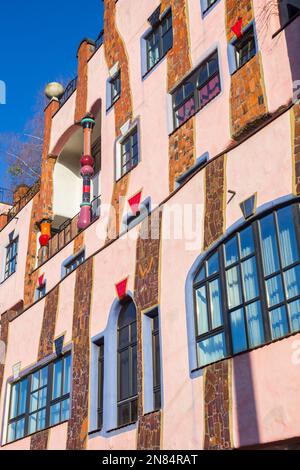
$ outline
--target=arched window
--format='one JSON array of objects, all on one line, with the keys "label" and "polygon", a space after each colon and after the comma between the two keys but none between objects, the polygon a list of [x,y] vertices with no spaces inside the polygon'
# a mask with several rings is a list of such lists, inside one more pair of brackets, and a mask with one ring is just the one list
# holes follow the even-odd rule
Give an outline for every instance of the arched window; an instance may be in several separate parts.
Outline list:
[{"label": "arched window", "polygon": [[194,280],[195,320],[198,366],[201,367],[224,358],[278,339],[300,330],[300,223],[299,204],[292,204],[278,209],[250,222],[214,250],[202,264]]},{"label": "arched window", "polygon": [[134,422],[137,420],[137,344],[136,321],[136,308],[134,302],[131,300],[124,304],[118,318],[118,426],[120,426]]}]

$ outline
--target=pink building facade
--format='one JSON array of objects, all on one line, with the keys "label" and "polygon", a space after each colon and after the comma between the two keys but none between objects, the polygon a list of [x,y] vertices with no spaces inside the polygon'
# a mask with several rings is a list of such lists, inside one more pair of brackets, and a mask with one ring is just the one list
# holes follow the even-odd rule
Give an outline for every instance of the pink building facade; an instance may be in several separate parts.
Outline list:
[{"label": "pink building facade", "polygon": [[300,107],[298,99],[300,84],[300,1],[250,0],[139,0],[113,0],[104,0],[104,33],[95,41],[84,39],[78,49],[78,75],[60,97],[53,94],[46,109],[41,181],[27,191],[19,187],[12,209],[0,205],[0,310],[1,316],[0,371],[0,437],[2,450],[69,449],[111,450],[164,449],[300,448],[300,238]]}]

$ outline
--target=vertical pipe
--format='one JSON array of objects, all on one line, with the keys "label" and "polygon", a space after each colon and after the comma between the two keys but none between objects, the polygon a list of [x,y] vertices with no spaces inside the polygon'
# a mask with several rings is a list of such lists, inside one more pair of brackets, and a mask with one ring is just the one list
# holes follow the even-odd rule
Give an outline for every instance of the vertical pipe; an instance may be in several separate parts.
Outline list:
[{"label": "vertical pipe", "polygon": [[79,218],[78,221],[78,229],[81,230],[86,228],[91,222],[91,203],[90,199],[91,189],[91,179],[94,173],[94,161],[91,154],[92,131],[96,122],[90,117],[86,117],[81,120],[81,125],[83,129],[84,149],[83,155],[80,162],[81,164],[81,175],[83,179],[83,183],[82,200]]}]

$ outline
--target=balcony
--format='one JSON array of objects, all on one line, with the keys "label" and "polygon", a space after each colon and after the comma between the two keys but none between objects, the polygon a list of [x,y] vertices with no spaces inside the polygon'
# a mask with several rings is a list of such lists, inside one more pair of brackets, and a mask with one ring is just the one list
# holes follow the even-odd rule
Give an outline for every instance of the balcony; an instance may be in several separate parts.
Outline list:
[{"label": "balcony", "polygon": [[[71,219],[67,219],[59,228],[55,230],[49,242],[48,246],[48,250],[43,249],[43,247],[40,248],[38,254],[38,266],[39,266],[51,258],[61,250],[77,236],[80,232],[77,226],[77,222],[79,217],[79,213]],[[91,216],[91,224],[100,217],[100,212],[101,202],[100,195],[92,201]]]}]

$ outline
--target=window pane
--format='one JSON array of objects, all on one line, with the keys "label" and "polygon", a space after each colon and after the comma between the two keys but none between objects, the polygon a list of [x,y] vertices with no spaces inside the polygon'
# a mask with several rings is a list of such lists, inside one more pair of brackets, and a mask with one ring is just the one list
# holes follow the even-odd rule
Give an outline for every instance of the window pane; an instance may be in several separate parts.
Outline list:
[{"label": "window pane", "polygon": [[28,384],[28,379],[24,379],[26,380],[22,380],[20,384],[20,389],[19,406],[18,415],[21,415],[25,413],[26,409],[27,396]]},{"label": "window pane", "polygon": [[222,313],[221,296],[220,282],[219,279],[217,279],[209,283],[210,301],[211,314],[212,328],[216,328],[222,325],[223,323]]},{"label": "window pane", "polygon": [[172,29],[168,29],[170,30],[163,36],[162,43],[162,54],[165,55],[168,50],[172,47],[173,39]]},{"label": "window pane", "polygon": [[159,334],[156,334],[153,339],[153,346],[154,362],[154,366],[153,383],[154,387],[159,386],[160,384],[160,353],[159,338]]},{"label": "window pane", "polygon": [[45,428],[46,424],[46,411],[45,409],[41,411],[38,414],[37,426],[37,430],[40,430]]},{"label": "window pane", "polygon": [[230,317],[231,327],[233,346],[233,352],[238,353],[247,349],[247,343],[245,326],[244,317],[244,311],[242,308],[231,313]]},{"label": "window pane", "polygon": [[17,420],[16,427],[16,434],[15,439],[22,439],[20,438],[24,437],[25,431],[25,420],[24,418],[18,421]]},{"label": "window pane", "polygon": [[235,307],[241,304],[242,302],[241,296],[241,292],[239,280],[238,268],[236,267],[230,269],[226,272],[227,286],[228,305],[230,309]]},{"label": "window pane", "polygon": [[71,356],[69,355],[63,360],[65,361],[64,364],[65,369],[64,370],[64,379],[63,394],[71,393],[70,392],[70,388],[71,370]]},{"label": "window pane", "polygon": [[30,412],[36,411],[38,408],[38,393],[40,392],[35,392],[31,394],[30,401]]},{"label": "window pane", "polygon": [[16,383],[16,384],[12,386],[11,400],[10,417],[10,418],[14,418],[17,416],[18,408],[18,403],[19,387],[19,383]]},{"label": "window pane", "polygon": [[131,330],[131,342],[135,342],[137,338],[136,331],[136,323],[135,321],[133,324],[132,323],[130,328]]},{"label": "window pane", "polygon": [[277,215],[278,219],[279,235],[280,248],[283,267],[288,266],[299,260],[299,256],[297,243],[294,225],[293,218],[292,207],[291,206],[278,210]]},{"label": "window pane", "polygon": [[38,371],[33,374],[32,373],[31,380],[31,391],[34,391],[38,389],[39,387],[39,378],[40,376],[39,371]]},{"label": "window pane", "polygon": [[120,368],[120,395],[119,399],[121,400],[125,399],[129,397],[129,353],[128,349],[124,351],[123,351],[119,354]]},{"label": "window pane", "polygon": [[129,326],[127,326],[119,330],[119,347],[120,349],[124,347],[128,346],[129,342]]},{"label": "window pane", "polygon": [[137,400],[132,400],[131,403],[131,414],[130,421],[133,422],[137,420]]},{"label": "window pane", "polygon": [[225,262],[226,266],[228,266],[238,261],[238,252],[237,241],[236,237],[235,237],[225,244]]},{"label": "window pane", "polygon": [[52,398],[55,399],[61,396],[62,378],[62,360],[58,360],[54,365],[53,368],[53,389]]},{"label": "window pane", "polygon": [[11,423],[8,427],[8,442],[11,442],[15,440],[16,424],[17,423]]},{"label": "window pane", "polygon": [[119,426],[121,426],[130,422],[130,402],[129,404],[128,402],[118,406],[118,422]]},{"label": "window pane", "polygon": [[29,416],[29,434],[36,432],[37,428],[37,413],[35,413]]},{"label": "window pane", "polygon": [[53,425],[58,424],[60,421],[60,403],[58,403],[56,404],[51,406],[50,413],[50,424]]},{"label": "window pane", "polygon": [[300,265],[297,266],[284,273],[284,279],[287,298],[290,299],[299,295],[300,295]]},{"label": "window pane", "polygon": [[264,343],[264,334],[262,317],[261,306],[260,302],[255,302],[246,307],[246,312],[248,328],[248,333],[249,343],[250,347],[255,347],[263,343]]},{"label": "window pane", "polygon": [[197,315],[197,323],[198,335],[200,335],[207,332],[208,330],[207,304],[206,295],[206,290],[205,286],[204,286],[199,289],[196,292]]},{"label": "window pane", "polygon": [[132,381],[131,388],[132,386],[131,395],[136,395],[137,393],[137,346],[133,346],[135,347],[132,347]]},{"label": "window pane", "polygon": [[42,408],[46,407],[47,399],[47,387],[44,387],[44,388],[40,390],[39,395],[39,406],[38,404],[39,409]]},{"label": "window pane", "polygon": [[204,266],[196,277],[195,279],[195,283],[203,281],[205,278],[205,269]]},{"label": "window pane", "polygon": [[216,253],[211,256],[207,262],[207,268],[208,276],[210,276],[218,272],[219,272],[219,255],[217,251]]},{"label": "window pane", "polygon": [[244,289],[245,300],[248,301],[253,299],[259,296],[259,292],[257,275],[256,260],[254,256],[242,263],[242,273]]},{"label": "window pane", "polygon": [[279,264],[277,243],[275,233],[275,229],[274,218],[272,214],[271,214],[260,221],[260,227],[262,248],[263,258],[264,271],[266,276],[275,272],[279,270]]},{"label": "window pane", "polygon": [[219,75],[216,75],[205,85],[199,89],[199,93],[200,107],[202,108],[220,93],[221,89],[220,79]]},{"label": "window pane", "polygon": [[226,356],[225,337],[223,332],[219,334],[211,337],[202,341],[197,344],[198,360],[199,366],[204,366],[211,363],[220,360]]},{"label": "window pane", "polygon": [[289,309],[289,313],[291,328],[293,332],[300,331],[300,300],[297,300],[289,304],[288,309]]},{"label": "window pane", "polygon": [[284,295],[283,290],[282,279],[281,275],[278,275],[266,281],[268,304],[270,307],[276,305],[284,300]]},{"label": "window pane", "polygon": [[43,387],[47,385],[48,379],[48,367],[49,366],[45,367],[40,371],[40,387]]},{"label": "window pane", "polygon": [[68,400],[64,400],[61,405],[61,421],[65,421],[69,419],[69,417],[70,399],[66,399]]},{"label": "window pane", "polygon": [[186,101],[176,112],[176,124],[179,125],[183,123],[191,116],[195,113],[195,102],[194,97],[192,97]]},{"label": "window pane", "polygon": [[254,248],[253,233],[252,228],[251,226],[240,232],[240,242],[241,258],[247,257],[253,253],[254,253]]},{"label": "window pane", "polygon": [[271,324],[272,338],[275,339],[285,336],[288,332],[288,326],[287,319],[286,310],[285,306],[284,306],[271,311],[270,312],[270,318]]}]

